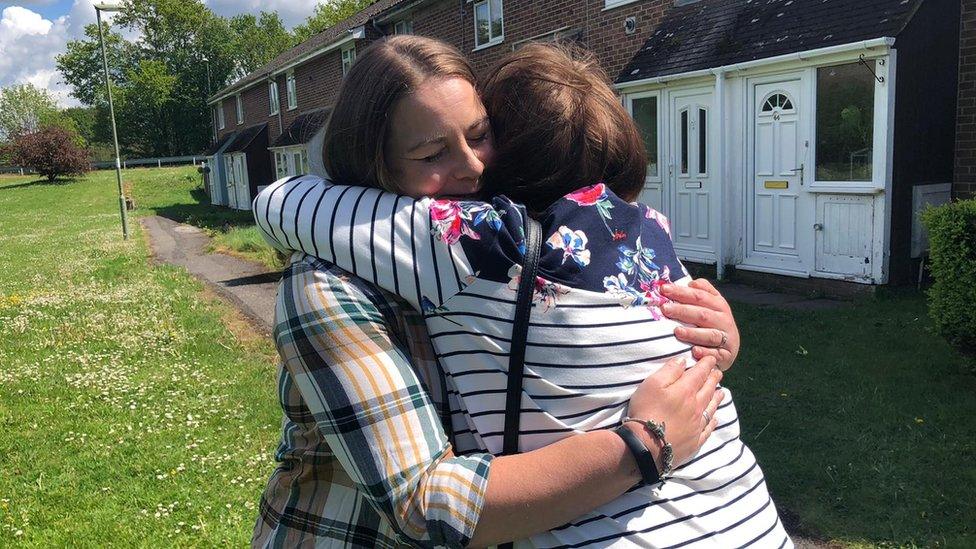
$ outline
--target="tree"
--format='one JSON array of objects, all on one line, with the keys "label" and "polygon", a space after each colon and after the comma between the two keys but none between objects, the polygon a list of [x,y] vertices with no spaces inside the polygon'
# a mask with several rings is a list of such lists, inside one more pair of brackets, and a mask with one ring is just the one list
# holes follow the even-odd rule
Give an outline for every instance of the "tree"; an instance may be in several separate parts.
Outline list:
[{"label": "tree", "polygon": [[241,77],[259,68],[272,60],[282,52],[292,47],[297,43],[294,36],[286,30],[279,16],[274,12],[266,12],[262,11],[258,18],[251,14],[243,14],[232,17],[229,23],[234,36],[234,58],[237,65],[237,72],[235,76]]},{"label": "tree", "polygon": [[[67,43],[65,53],[57,56],[56,61],[58,69],[67,84],[71,85],[73,89],[72,95],[85,105],[92,106],[105,101],[104,73],[97,24],[89,24],[84,29],[85,39],[72,40]],[[113,32],[107,23],[103,23],[103,31],[110,75],[115,86],[125,86],[126,75],[138,62],[140,55],[137,49],[130,43],[124,40],[120,34]]]},{"label": "tree", "polygon": [[78,144],[78,136],[67,129],[56,127],[46,127],[35,132],[22,134],[16,137],[6,149],[13,164],[31,168],[50,181],[62,176],[82,174],[89,169],[88,153]]},{"label": "tree", "polygon": [[7,141],[25,133],[37,132],[42,125],[55,123],[58,116],[58,109],[54,100],[47,92],[29,83],[0,89],[0,141]]},{"label": "tree", "polygon": [[[224,85],[236,69],[233,35],[227,20],[215,15],[199,0],[129,0],[113,22],[113,28],[128,30],[125,34],[139,37],[131,42],[118,33],[107,32],[106,41],[113,84],[113,95],[117,100],[117,122],[120,144],[125,154],[143,154],[163,156],[195,153],[205,148],[211,140],[210,110],[206,103],[207,96]],[[58,57],[58,68],[74,89],[73,94],[84,104],[96,108],[96,134],[101,134],[108,117],[97,26],[91,24],[86,30],[86,38],[68,43],[67,53]],[[141,116],[138,102],[147,98],[152,100]],[[208,88],[208,70],[212,84]]]},{"label": "tree", "polygon": [[305,22],[294,29],[295,36],[298,42],[302,42],[348,18],[375,2],[375,0],[328,0],[317,5],[314,12]]}]

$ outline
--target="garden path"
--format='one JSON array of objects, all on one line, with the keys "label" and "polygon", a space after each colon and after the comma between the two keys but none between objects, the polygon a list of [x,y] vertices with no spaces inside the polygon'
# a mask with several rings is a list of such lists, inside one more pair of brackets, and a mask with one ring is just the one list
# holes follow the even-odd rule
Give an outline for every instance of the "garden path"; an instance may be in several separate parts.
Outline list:
[{"label": "garden path", "polygon": [[184,267],[190,273],[203,281],[220,295],[231,302],[265,332],[271,333],[277,289],[280,273],[268,271],[267,267],[258,263],[219,253],[209,253],[210,236],[203,230],[191,225],[181,224],[161,216],[148,216],[141,219],[149,239],[150,246],[157,260],[163,263]]}]

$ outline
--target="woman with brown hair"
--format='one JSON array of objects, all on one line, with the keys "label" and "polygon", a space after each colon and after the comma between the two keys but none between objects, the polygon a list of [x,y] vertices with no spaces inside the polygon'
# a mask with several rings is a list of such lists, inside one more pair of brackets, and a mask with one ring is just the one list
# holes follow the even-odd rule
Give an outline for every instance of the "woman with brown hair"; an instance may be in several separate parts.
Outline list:
[{"label": "woman with brown hair", "polygon": [[[325,265],[307,258],[292,264],[281,289],[276,340],[283,360],[282,395],[287,420],[280,453],[283,463],[265,494],[254,543],[264,545],[318,537],[350,544],[379,545],[406,537],[422,544],[479,545],[526,537],[554,527],[619,496],[640,480],[637,463],[621,436],[603,430],[562,434],[559,441],[520,455],[494,458],[483,452],[489,432],[479,432],[456,389],[457,375],[442,379],[427,374],[425,393],[396,345],[380,345],[383,354],[372,348],[407,324],[365,310],[363,302],[376,300],[337,293],[350,287]],[[414,37],[387,40],[371,48],[353,68],[338,101],[330,128],[331,143],[347,140],[349,155],[368,152],[343,175],[343,166],[330,166],[334,179],[394,188],[411,196],[465,197],[475,193],[484,164],[491,158],[491,140],[484,110],[474,93],[470,71],[431,71],[431,58],[461,58],[429,40]],[[284,246],[308,247],[318,255],[327,256],[381,285],[396,290],[401,282],[418,287],[408,302],[423,308],[421,288],[444,291],[441,281],[432,286],[395,261],[412,222],[401,228],[389,223],[386,240],[373,237],[389,212],[409,203],[406,198],[385,196],[384,202],[362,187],[320,187],[296,180],[287,186],[276,186],[256,200],[256,212],[270,236]],[[673,360],[656,373],[631,383],[628,414],[665,421],[677,463],[694,454],[714,427],[717,373],[711,370],[716,360],[708,358],[686,372]],[[722,297],[700,290],[695,297],[707,307],[692,306],[678,312],[704,314],[733,336],[734,324]],[[321,475],[295,448],[296,432],[313,439],[323,467],[337,480],[304,492],[295,486]],[[311,212],[308,226],[300,230],[282,230],[283,209],[271,214],[272,200],[261,200],[275,194],[299,211]],[[482,273],[450,271],[452,248],[434,250],[444,262],[426,275],[459,287]],[[436,426],[430,397],[440,397],[454,435],[453,450]],[[356,312],[371,329],[366,337],[329,317],[337,309]],[[345,226],[349,245],[335,246],[340,239],[320,240],[326,249],[317,249],[316,229],[321,224],[333,228]],[[661,467],[666,461],[656,438],[634,428]],[[707,345],[718,330],[687,331],[682,338]],[[734,358],[737,342],[729,341],[721,359]],[[364,106],[358,115],[345,117],[350,101]],[[340,491],[346,492],[345,507],[331,500]],[[371,128],[370,117],[388,119]],[[329,495],[314,503],[317,489]],[[373,132],[377,140],[353,136]],[[391,80],[376,84],[377,73]],[[295,531],[308,524],[304,538]],[[494,226],[498,220],[489,217],[482,220]],[[291,503],[278,505],[285,493]],[[315,218],[321,207],[330,214]],[[378,92],[372,98],[366,81]]]}]

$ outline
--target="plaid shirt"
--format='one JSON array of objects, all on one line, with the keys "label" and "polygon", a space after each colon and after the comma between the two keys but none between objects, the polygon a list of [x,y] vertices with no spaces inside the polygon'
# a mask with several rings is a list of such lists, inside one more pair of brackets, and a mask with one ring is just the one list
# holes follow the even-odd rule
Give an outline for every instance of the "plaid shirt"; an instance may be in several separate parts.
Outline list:
[{"label": "plaid shirt", "polygon": [[[284,413],[281,442],[275,455],[279,463],[263,494],[252,541],[253,547],[336,547],[465,546],[471,538],[483,506],[491,455],[479,453],[456,457],[443,427],[449,416],[443,383],[422,317],[400,299],[313,257],[303,256],[286,269],[278,293],[274,337],[280,357],[279,397]],[[442,397],[436,404],[432,396]]]}]

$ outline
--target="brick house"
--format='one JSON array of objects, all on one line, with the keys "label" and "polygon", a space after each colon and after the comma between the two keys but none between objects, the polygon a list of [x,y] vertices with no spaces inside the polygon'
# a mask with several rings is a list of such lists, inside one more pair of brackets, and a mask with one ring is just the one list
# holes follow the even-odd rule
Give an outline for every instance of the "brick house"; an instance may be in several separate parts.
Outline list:
[{"label": "brick house", "polygon": [[976,198],[976,0],[961,0],[961,11],[958,108],[956,133],[955,180],[954,195],[960,198]]},{"label": "brick house", "polygon": [[[713,266],[721,276],[728,266],[747,271],[875,284],[907,281],[912,277],[925,243],[913,215],[920,204],[948,199],[954,174],[976,178],[963,161],[966,156],[964,112],[964,85],[959,83],[960,2],[949,0],[581,0],[380,0],[355,16],[314,37],[214,95],[215,142],[213,162],[225,170],[214,170],[212,197],[221,204],[220,187],[239,188],[231,207],[247,208],[256,190],[279,176],[321,170],[320,152],[325,122],[342,76],[359,51],[382,35],[406,32],[439,38],[457,46],[480,71],[529,40],[575,40],[595,52],[615,82],[623,102],[640,126],[651,161],[643,199],[672,218],[676,247],[684,260]],[[264,145],[265,162],[237,152],[228,156],[227,136],[245,132]],[[960,145],[955,144],[958,93]]]}]

